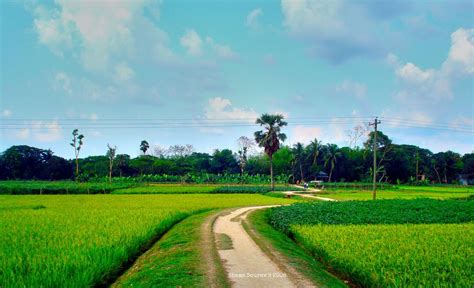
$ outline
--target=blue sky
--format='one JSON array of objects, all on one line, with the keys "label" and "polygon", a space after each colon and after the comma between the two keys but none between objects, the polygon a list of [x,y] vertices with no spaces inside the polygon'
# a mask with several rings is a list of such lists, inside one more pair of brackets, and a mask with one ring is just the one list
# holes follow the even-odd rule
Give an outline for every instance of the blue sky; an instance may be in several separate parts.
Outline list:
[{"label": "blue sky", "polygon": [[[2,122],[0,150],[20,144],[52,149],[58,155],[70,158],[73,152],[69,144],[72,128],[77,127],[86,136],[82,156],[104,154],[108,143],[118,146],[119,153],[139,154],[139,142],[145,138],[152,145],[192,144],[198,151],[211,152],[216,148],[236,148],[236,139],[242,135],[250,137],[258,127],[252,125],[254,118],[263,113],[281,113],[288,118],[287,143],[307,142],[314,138],[344,146],[349,144],[348,132],[358,125],[365,125],[372,116],[381,116],[380,129],[397,143],[415,144],[436,151],[452,150],[465,154],[474,151],[474,80],[474,1],[469,1],[207,1],[1,1],[1,36],[0,115]],[[124,128],[132,123],[141,128]]]}]

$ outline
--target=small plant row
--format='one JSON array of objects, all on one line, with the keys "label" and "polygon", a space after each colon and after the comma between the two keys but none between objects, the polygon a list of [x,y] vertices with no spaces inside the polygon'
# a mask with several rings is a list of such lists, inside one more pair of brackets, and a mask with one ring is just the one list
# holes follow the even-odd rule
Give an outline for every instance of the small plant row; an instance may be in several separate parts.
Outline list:
[{"label": "small plant row", "polygon": [[353,224],[357,225],[370,224],[405,224],[409,223],[416,224],[447,223],[462,223],[474,221],[474,201],[470,200],[445,200],[423,199],[418,199],[414,200],[390,200],[368,201],[326,202],[311,202],[297,203],[290,206],[285,206],[273,208],[269,220],[270,223],[279,230],[289,234],[291,225],[313,225],[318,224],[349,225]]},{"label": "small plant row", "polygon": [[[147,174],[130,177],[114,177],[113,182],[132,182],[139,183],[143,182],[166,183],[178,183],[201,184],[269,184],[271,181],[270,176],[261,174],[252,175],[244,174],[245,175],[227,173],[225,174],[217,174],[204,173],[200,174],[171,175],[167,174]],[[289,176],[283,175],[275,176],[275,183],[282,184],[288,183]],[[90,181],[99,182],[109,181],[107,177],[98,177],[89,179]]]},{"label": "small plant row", "polygon": [[[325,182],[321,185],[326,189],[345,189],[366,190],[371,190],[373,189],[373,185],[372,183],[364,182]],[[394,187],[393,185],[385,183],[377,183],[377,189],[381,190],[388,189],[393,189]]]},{"label": "small plant row", "polygon": [[264,194],[273,191],[278,191],[299,190],[299,191],[303,190],[303,188],[299,188],[293,187],[289,188],[284,186],[275,186],[273,190],[268,186],[222,186],[224,187],[219,187],[209,193],[220,194],[242,193],[257,194]]},{"label": "small plant row", "polygon": [[[113,194],[197,194],[201,193],[218,194],[264,194],[272,191],[268,185],[264,186],[240,185],[231,186],[205,185],[183,185],[161,184],[148,184],[150,185],[115,190]],[[290,188],[283,186],[276,186],[273,191],[288,191]],[[301,190],[301,188],[294,189],[292,186],[291,190]]]},{"label": "small plant row", "polygon": [[[0,194],[20,195],[35,194],[106,194],[114,193],[115,194],[189,194],[202,193],[225,194],[236,193],[263,194],[271,191],[270,185],[239,185],[229,186],[211,185],[207,184],[203,185],[159,184],[143,183],[124,181],[108,183],[108,182],[81,183],[69,181],[59,181],[55,182],[41,181],[4,181],[0,183]],[[285,186],[276,186],[274,191],[286,191],[291,189]],[[292,186],[291,190],[302,190],[302,188],[293,188]]]},{"label": "small plant row", "polygon": [[54,182],[44,181],[0,181],[0,194],[22,195],[25,194],[95,194],[108,194],[117,189],[125,188],[134,186],[135,184],[131,183],[121,182],[108,183],[104,182],[96,183],[81,183],[70,181],[58,181]]}]

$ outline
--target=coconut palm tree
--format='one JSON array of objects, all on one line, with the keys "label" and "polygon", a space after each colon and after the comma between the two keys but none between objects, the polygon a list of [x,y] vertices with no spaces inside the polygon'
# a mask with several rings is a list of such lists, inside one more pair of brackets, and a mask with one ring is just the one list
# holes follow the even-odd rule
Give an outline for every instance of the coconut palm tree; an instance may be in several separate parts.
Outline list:
[{"label": "coconut palm tree", "polygon": [[338,159],[341,155],[341,152],[338,151],[338,148],[336,144],[329,144],[326,146],[325,153],[325,167],[327,167],[329,163],[331,166],[329,177],[328,181],[331,182],[332,174],[334,168],[337,162],[337,157]]},{"label": "coconut palm tree", "polygon": [[148,142],[146,140],[142,140],[140,145],[140,149],[143,153],[143,155],[146,155],[146,151],[148,150],[150,146]]},{"label": "coconut palm tree", "polygon": [[284,133],[281,133],[281,128],[287,125],[287,122],[283,121],[284,116],[279,114],[271,115],[273,114],[263,114],[261,117],[256,119],[256,123],[265,128],[260,131],[256,131],[254,134],[256,143],[261,147],[264,148],[265,153],[269,156],[270,162],[271,185],[272,191],[274,188],[273,165],[272,159],[273,155],[280,147],[280,141],[285,141],[287,137]]},{"label": "coconut palm tree", "polygon": [[320,154],[322,147],[322,142],[315,138],[314,140],[310,142],[311,143],[307,146],[308,152],[308,158],[313,158],[309,160],[313,160],[311,162],[313,167],[315,167],[312,169],[316,169],[317,167],[317,160]]},{"label": "coconut palm tree", "polygon": [[296,164],[297,163],[298,163],[301,180],[303,182],[304,182],[304,178],[302,164],[304,156],[304,145],[301,143],[299,142],[295,144],[292,149],[293,158]]}]

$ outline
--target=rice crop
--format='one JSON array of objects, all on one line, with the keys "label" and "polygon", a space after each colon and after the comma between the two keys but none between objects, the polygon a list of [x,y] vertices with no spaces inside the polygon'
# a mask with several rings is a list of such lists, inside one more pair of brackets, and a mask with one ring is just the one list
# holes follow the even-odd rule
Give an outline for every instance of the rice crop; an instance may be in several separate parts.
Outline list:
[{"label": "rice crop", "polygon": [[19,196],[0,195],[0,261],[0,287],[64,287],[66,282],[68,287],[86,287],[106,284],[117,276],[126,263],[138,255],[142,249],[172,226],[189,215],[198,212],[212,209],[252,205],[281,204],[291,203],[291,200],[257,195],[222,195],[194,194],[190,195],[32,195]]},{"label": "rice crop", "polygon": [[474,224],[469,222],[464,224],[412,224],[390,225],[297,225],[291,226],[291,231],[298,242],[302,244],[315,258],[319,259],[339,275],[362,287],[474,287],[473,271],[474,267]]}]

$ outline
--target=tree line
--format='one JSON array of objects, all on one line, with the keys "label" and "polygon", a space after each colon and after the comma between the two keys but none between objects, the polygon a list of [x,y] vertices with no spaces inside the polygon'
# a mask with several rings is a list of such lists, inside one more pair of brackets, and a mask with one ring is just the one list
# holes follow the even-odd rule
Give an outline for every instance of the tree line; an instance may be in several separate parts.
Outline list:
[{"label": "tree line", "polygon": [[[298,143],[291,146],[283,144],[287,136],[280,131],[286,124],[282,115],[263,114],[255,123],[261,125],[262,130],[255,132],[253,139],[243,136],[237,139],[237,150],[223,149],[216,149],[212,154],[196,152],[192,145],[173,145],[167,148],[157,146],[152,148],[145,139],[138,145],[142,154],[134,158],[126,154],[119,154],[118,147],[107,144],[104,155],[92,156],[80,158],[80,154],[85,138],[77,129],[73,130],[71,145],[74,150],[74,158],[70,160],[54,155],[52,151],[23,145],[12,146],[0,154],[0,179],[25,179],[52,180],[75,179],[82,181],[100,178],[129,177],[154,174],[181,175],[215,174],[264,175],[278,175],[286,177],[289,182],[308,181],[318,179],[333,182],[370,182],[374,172],[372,169],[374,132],[369,132],[362,146],[340,147],[336,144],[324,143],[315,139],[308,144]],[[474,179],[474,152],[463,155],[450,151],[433,153],[429,150],[414,145],[394,144],[390,138],[382,132],[377,131],[377,164],[376,178],[378,182],[399,183],[458,183],[460,174],[466,179]],[[263,147],[264,153],[255,153],[255,146]]]}]

